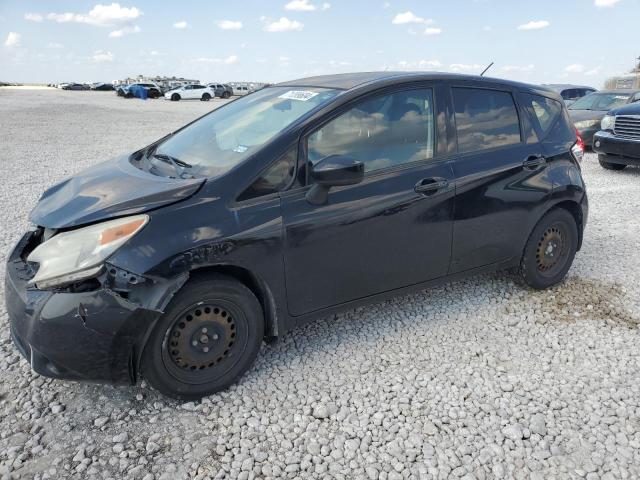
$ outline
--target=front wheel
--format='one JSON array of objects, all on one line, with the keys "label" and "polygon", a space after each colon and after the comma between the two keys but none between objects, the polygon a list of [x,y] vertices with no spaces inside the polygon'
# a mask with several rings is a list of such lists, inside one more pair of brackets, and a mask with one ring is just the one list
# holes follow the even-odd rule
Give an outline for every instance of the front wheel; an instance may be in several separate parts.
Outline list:
[{"label": "front wheel", "polygon": [[221,95],[223,99],[227,99],[230,98],[230,93],[227,91],[226,91],[221,94],[223,95]]},{"label": "front wheel", "polygon": [[608,162],[607,160],[607,156],[605,155],[598,155],[598,159],[600,164],[604,169],[611,170],[620,170],[624,169],[627,165],[621,164]]},{"label": "front wheel", "polygon": [[520,267],[520,273],[525,283],[531,287],[539,290],[548,288],[562,281],[572,264],[578,246],[578,231],[575,219],[567,210],[558,208],[547,213],[538,223],[531,234],[526,244]]},{"label": "front wheel", "polygon": [[179,101],[181,98],[179,94],[175,93],[173,95],[172,93],[171,100],[174,101]]},{"label": "front wheel", "polygon": [[232,278],[221,275],[193,277],[175,296],[153,330],[143,352],[141,369],[142,375],[150,385],[165,395],[182,400],[195,400],[214,393],[231,385],[251,366],[259,351],[264,334],[264,321],[261,306],[251,291],[241,283]]},{"label": "front wheel", "polygon": [[211,95],[207,93],[206,93],[202,95],[201,100],[202,101],[209,101],[211,99]]}]

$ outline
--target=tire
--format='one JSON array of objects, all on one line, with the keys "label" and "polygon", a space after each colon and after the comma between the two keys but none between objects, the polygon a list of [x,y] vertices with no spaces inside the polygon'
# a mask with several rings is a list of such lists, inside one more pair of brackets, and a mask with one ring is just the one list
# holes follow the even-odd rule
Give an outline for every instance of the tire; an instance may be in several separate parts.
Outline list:
[{"label": "tire", "polygon": [[608,162],[606,161],[607,157],[606,155],[598,155],[598,159],[600,164],[604,169],[611,170],[622,170],[627,167],[625,166],[627,165],[621,164]]},{"label": "tire", "polygon": [[154,89],[150,89],[148,95],[149,98],[155,99],[160,97],[160,92]]},{"label": "tire", "polygon": [[128,92],[124,94],[124,98],[133,98],[134,95],[132,93]]},{"label": "tire", "polygon": [[179,101],[181,98],[179,94],[175,93],[171,95],[171,101]]},{"label": "tire", "polygon": [[230,93],[227,91],[226,91],[221,94],[223,95],[221,95],[223,99],[227,99],[230,98]]},{"label": "tire", "polygon": [[562,281],[571,267],[578,245],[578,231],[575,219],[566,209],[558,208],[550,211],[540,220],[533,230],[526,244],[520,266],[520,274],[524,282],[532,288],[538,290],[546,289]]},{"label": "tire", "polygon": [[262,309],[257,299],[247,287],[233,278],[218,274],[192,277],[175,296],[153,329],[142,354],[141,369],[142,375],[151,386],[165,395],[180,400],[196,400],[226,388],[233,383],[249,369],[258,354],[264,335],[264,319]]},{"label": "tire", "polygon": [[211,97],[211,95],[207,93],[204,93],[202,96],[201,101],[210,101]]}]

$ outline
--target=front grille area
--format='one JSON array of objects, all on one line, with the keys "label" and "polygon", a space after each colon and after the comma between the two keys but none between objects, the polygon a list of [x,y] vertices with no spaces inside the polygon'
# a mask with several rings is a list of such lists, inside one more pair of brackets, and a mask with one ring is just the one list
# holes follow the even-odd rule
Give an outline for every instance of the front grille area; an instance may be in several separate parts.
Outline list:
[{"label": "front grille area", "polygon": [[640,116],[616,116],[615,124],[614,129],[614,134],[617,136],[627,138],[640,139]]}]

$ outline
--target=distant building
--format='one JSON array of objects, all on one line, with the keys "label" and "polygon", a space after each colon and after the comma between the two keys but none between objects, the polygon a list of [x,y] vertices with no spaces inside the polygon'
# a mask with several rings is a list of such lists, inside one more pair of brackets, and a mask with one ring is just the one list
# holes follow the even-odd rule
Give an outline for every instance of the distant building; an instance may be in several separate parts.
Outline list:
[{"label": "distant building", "polygon": [[638,64],[627,74],[622,75],[613,77],[606,80],[605,85],[605,89],[633,89],[640,88],[640,57],[638,57]]},{"label": "distant building", "polygon": [[188,79],[182,77],[152,76],[138,75],[137,77],[131,77],[120,80],[113,81],[114,86],[119,85],[128,85],[136,83],[155,83],[165,89],[177,87],[188,84],[200,84],[200,80]]}]

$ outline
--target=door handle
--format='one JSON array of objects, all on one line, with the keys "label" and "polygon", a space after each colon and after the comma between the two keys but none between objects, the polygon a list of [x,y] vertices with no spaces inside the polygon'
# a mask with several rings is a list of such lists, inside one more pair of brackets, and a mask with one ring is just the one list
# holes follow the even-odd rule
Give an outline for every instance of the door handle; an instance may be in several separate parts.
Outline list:
[{"label": "door handle", "polygon": [[529,170],[536,170],[546,164],[546,160],[543,156],[539,155],[533,155],[528,157],[524,160],[522,165],[524,169]]},{"label": "door handle", "polygon": [[429,195],[434,193],[449,186],[449,183],[447,179],[440,177],[432,177],[421,180],[415,185],[414,190],[415,192],[424,194]]}]

